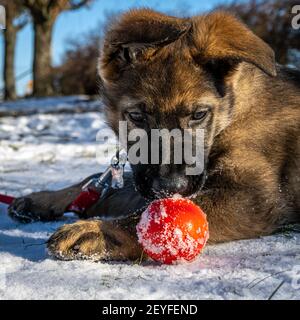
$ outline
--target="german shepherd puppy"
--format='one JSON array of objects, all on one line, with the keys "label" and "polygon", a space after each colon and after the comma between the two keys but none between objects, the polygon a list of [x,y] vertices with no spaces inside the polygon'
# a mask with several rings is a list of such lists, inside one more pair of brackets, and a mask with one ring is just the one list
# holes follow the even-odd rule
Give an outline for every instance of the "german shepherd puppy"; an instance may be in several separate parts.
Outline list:
[{"label": "german shepherd puppy", "polygon": [[[185,176],[186,165],[146,165],[140,164],[132,166],[133,175],[126,175],[126,188],[110,193],[85,213],[81,218],[96,216],[125,217],[114,220],[84,220],[61,227],[48,241],[48,248],[51,254],[62,259],[88,258],[98,260],[104,259],[118,260],[139,258],[142,251],[137,241],[135,226],[139,218],[139,214],[129,215],[146,206],[147,199],[178,193],[184,196],[197,195],[193,200],[207,212],[210,230],[210,243],[258,237],[271,234],[284,224],[300,221],[300,72],[276,65],[273,50],[237,19],[226,12],[215,12],[206,15],[183,19],[165,15],[151,10],[142,9],[129,11],[113,22],[107,31],[100,57],[99,70],[103,100],[105,104],[108,123],[118,135],[118,121],[127,121],[129,128],[205,129],[205,171],[197,176]],[[8,210],[11,216],[24,221],[54,219],[62,216],[67,206],[79,193],[85,181],[77,185],[60,191],[35,193],[15,200]]]}]

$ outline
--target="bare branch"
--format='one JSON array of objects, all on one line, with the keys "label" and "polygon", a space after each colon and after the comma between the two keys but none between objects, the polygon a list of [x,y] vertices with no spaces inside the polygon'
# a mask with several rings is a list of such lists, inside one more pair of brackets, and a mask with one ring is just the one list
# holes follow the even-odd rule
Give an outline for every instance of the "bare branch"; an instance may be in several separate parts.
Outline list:
[{"label": "bare branch", "polygon": [[69,1],[70,5],[69,3],[69,10],[75,10],[80,8],[86,5],[92,4],[93,0],[81,0],[79,1]]},{"label": "bare branch", "polygon": [[16,21],[15,26],[16,30],[19,31],[24,28],[27,23],[29,23],[30,19],[30,17],[28,13],[23,13],[25,14],[21,14],[21,16],[16,19],[20,21]]},{"label": "bare branch", "polygon": [[18,1],[20,2],[24,4],[24,5],[30,9],[34,9],[35,7],[35,1],[33,0],[21,0],[23,1]]}]

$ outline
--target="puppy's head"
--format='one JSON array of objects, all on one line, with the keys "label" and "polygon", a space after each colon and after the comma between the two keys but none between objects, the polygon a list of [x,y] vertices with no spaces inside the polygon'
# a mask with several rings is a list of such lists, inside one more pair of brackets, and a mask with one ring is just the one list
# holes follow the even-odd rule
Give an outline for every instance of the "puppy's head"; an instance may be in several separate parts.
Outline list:
[{"label": "puppy's head", "polygon": [[176,193],[189,196],[200,190],[205,180],[205,169],[210,151],[216,136],[230,124],[234,106],[234,89],[231,81],[239,63],[245,62],[254,66],[271,76],[276,74],[273,50],[235,18],[225,13],[218,12],[189,19],[182,19],[164,15],[150,10],[143,9],[131,11],[123,15],[109,27],[103,43],[99,66],[103,99],[107,108],[107,120],[118,135],[119,121],[127,121],[128,130],[140,128],[150,133],[151,129],[178,129],[182,132],[186,129],[204,129],[204,141],[202,157],[204,161],[203,170],[196,175],[188,175],[186,169],[193,165],[189,162],[175,163],[173,156],[168,164],[162,162],[160,156],[158,163],[151,163],[151,134],[147,135],[148,160],[149,164],[136,163],[132,165],[136,186],[145,197],[165,196]]}]

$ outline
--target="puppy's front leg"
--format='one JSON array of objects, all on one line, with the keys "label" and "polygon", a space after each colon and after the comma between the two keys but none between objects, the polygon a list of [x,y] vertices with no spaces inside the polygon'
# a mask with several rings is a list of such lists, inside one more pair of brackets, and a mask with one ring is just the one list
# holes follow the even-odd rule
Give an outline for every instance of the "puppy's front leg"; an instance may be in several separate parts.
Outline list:
[{"label": "puppy's front leg", "polygon": [[48,250],[51,255],[62,260],[85,259],[90,259],[95,261],[102,260],[136,260],[142,256],[142,249],[137,240],[135,227],[139,219],[138,215],[129,218],[120,220],[110,221],[91,220],[87,221],[79,221],[73,224],[65,225],[60,228],[52,235],[48,241]]},{"label": "puppy's front leg", "polygon": [[[60,217],[65,213],[68,206],[80,193],[83,187],[90,179],[99,177],[101,173],[87,178],[78,184],[58,191],[44,191],[30,194],[27,196],[15,199],[8,209],[9,215],[14,219],[24,222],[31,222],[36,220],[47,221],[55,220]],[[110,189],[99,201],[80,216],[80,218],[87,218],[97,216],[104,218],[113,218],[115,219],[127,217],[137,210],[145,207],[145,201],[134,188],[132,174],[129,172],[125,172],[124,176],[125,184],[124,188],[118,189]]]},{"label": "puppy's front leg", "polygon": [[82,221],[72,224],[63,226],[52,235],[48,242],[48,247],[50,254],[60,259],[68,260],[75,259],[110,260],[135,260],[141,256],[142,251],[137,241],[136,230],[136,225],[140,218],[138,212],[140,213],[146,206],[146,202],[133,187],[131,174],[126,174],[125,179],[125,188],[114,190],[112,189],[99,201],[93,206],[87,210],[86,215],[88,217],[97,216],[113,218],[117,220],[109,221],[92,220],[86,221]]},{"label": "puppy's front leg", "polygon": [[93,177],[99,176],[99,174],[87,178],[80,183],[64,189],[56,191],[44,191],[33,193],[23,197],[16,198],[9,207],[8,210],[9,215],[14,219],[25,223],[34,221],[38,220],[45,221],[49,221],[57,219],[63,215],[68,205],[78,196],[81,191],[82,186]]}]

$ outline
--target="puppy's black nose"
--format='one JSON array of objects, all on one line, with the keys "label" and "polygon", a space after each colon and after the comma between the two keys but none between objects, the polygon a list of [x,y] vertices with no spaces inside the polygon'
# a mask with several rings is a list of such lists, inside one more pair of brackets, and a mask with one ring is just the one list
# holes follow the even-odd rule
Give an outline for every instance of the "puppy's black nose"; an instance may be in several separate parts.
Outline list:
[{"label": "puppy's black nose", "polygon": [[168,178],[164,177],[155,178],[153,181],[152,186],[153,189],[156,193],[164,195],[171,195],[176,193],[183,194],[187,190],[188,186],[188,180],[185,176],[179,175],[173,175],[175,174],[169,176]]}]

